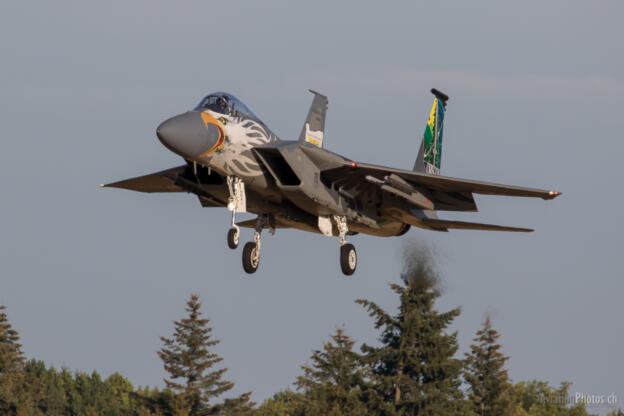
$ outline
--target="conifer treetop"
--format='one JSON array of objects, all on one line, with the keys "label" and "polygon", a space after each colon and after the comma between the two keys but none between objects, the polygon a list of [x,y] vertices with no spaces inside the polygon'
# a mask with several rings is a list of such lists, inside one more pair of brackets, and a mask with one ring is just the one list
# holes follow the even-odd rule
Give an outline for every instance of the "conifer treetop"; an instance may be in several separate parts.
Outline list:
[{"label": "conifer treetop", "polygon": [[24,358],[19,341],[19,335],[17,331],[13,329],[7,318],[6,309],[6,305],[0,305],[0,373],[18,370],[22,368],[24,362]]},{"label": "conifer treetop", "polygon": [[164,380],[168,388],[186,398],[187,402],[191,403],[192,413],[196,410],[202,408],[207,408],[211,399],[234,388],[234,383],[221,379],[227,368],[209,371],[223,359],[218,354],[211,352],[211,348],[218,344],[219,340],[211,339],[212,328],[208,326],[210,319],[201,317],[199,295],[191,294],[185,309],[188,314],[186,318],[174,322],[174,333],[172,338],[160,337],[164,347],[157,353],[163,361],[165,370],[169,373],[169,379]]},{"label": "conifer treetop", "polygon": [[507,359],[500,350],[501,345],[497,343],[499,336],[498,332],[492,327],[491,319],[488,313],[471,346],[471,352],[466,354],[466,368],[464,372],[464,377],[469,386],[469,400],[471,408],[476,414],[484,416],[505,414],[509,412],[511,403],[509,395],[512,387],[507,372],[504,366]]}]

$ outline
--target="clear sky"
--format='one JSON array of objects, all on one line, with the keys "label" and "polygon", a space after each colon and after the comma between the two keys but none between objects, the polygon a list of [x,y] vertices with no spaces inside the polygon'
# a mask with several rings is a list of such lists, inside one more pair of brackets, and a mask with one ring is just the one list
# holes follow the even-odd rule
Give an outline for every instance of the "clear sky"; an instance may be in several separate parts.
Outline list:
[{"label": "clear sky", "polygon": [[[367,314],[352,300],[365,297],[392,309],[398,304],[387,284],[399,278],[402,246],[414,240],[429,245],[437,257],[445,289],[438,309],[463,308],[455,324],[462,351],[466,351],[486,312],[492,313],[513,380],[573,381],[572,393],[615,394],[624,403],[622,232],[622,174],[624,107],[623,3],[618,1],[488,2],[257,2],[61,1],[5,2],[0,3],[0,189],[0,303],[8,305],[9,318],[21,335],[25,354],[58,366],[107,374],[118,370],[136,385],[161,385],[164,372],[156,353],[161,335],[171,335],[173,320],[183,316],[184,301],[192,291],[201,295],[204,311],[211,319],[223,358],[238,392],[252,391],[257,402],[292,383],[311,353],[341,324],[359,342],[375,342],[377,335]],[[356,275],[346,279],[339,270],[337,240],[290,230],[264,237],[261,267],[251,278],[242,271],[240,252],[225,248],[229,216],[225,209],[205,209],[190,195],[151,195],[101,188],[97,185],[178,165],[182,160],[159,144],[154,129],[164,119],[193,107],[206,93],[224,90],[238,96],[283,139],[297,138],[312,97],[308,87],[329,95],[325,147],[356,160],[411,169],[431,103],[431,86],[450,94],[445,130],[442,174],[559,190],[565,195],[553,201],[478,196],[479,213],[443,217],[536,228],[531,234],[460,231],[441,233],[413,229],[406,236],[390,238],[352,237],[360,258]]]}]

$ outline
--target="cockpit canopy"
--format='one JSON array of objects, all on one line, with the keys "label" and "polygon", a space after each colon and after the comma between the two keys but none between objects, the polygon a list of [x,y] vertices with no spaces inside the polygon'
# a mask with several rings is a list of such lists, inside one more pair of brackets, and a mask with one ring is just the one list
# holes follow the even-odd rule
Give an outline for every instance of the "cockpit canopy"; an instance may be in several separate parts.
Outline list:
[{"label": "cockpit canopy", "polygon": [[222,92],[218,92],[206,96],[198,105],[194,110],[200,110],[205,109],[217,112],[222,114],[234,116],[244,116],[256,119],[258,117],[238,99],[230,94]]}]

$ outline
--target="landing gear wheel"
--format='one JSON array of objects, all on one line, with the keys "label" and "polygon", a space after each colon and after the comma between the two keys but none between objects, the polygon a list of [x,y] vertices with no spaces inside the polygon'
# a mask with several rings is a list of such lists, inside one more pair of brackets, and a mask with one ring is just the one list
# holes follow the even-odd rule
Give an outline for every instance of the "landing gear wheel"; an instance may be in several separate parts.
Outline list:
[{"label": "landing gear wheel", "polygon": [[244,245],[242,257],[243,268],[246,273],[250,274],[254,273],[257,269],[259,264],[259,251],[256,242],[249,242]]},{"label": "landing gear wheel", "polygon": [[239,241],[239,230],[235,228],[231,228],[228,230],[227,237],[227,243],[229,248],[231,249],[235,249],[238,247]]},{"label": "landing gear wheel", "polygon": [[357,264],[357,254],[354,246],[350,243],[346,243],[340,247],[340,263],[343,274],[348,275],[352,275],[355,271]]}]

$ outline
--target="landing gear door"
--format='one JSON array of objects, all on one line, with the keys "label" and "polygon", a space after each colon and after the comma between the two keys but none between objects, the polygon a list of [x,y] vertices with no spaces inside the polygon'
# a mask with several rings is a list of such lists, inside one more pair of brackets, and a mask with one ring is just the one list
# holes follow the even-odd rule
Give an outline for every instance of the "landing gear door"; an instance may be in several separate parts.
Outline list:
[{"label": "landing gear door", "polygon": [[237,213],[247,212],[246,207],[246,196],[245,191],[244,182],[240,180],[236,180],[238,181],[234,181],[234,187],[235,209]]}]

